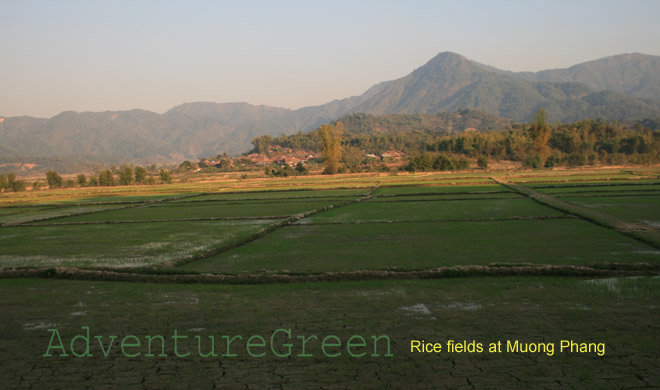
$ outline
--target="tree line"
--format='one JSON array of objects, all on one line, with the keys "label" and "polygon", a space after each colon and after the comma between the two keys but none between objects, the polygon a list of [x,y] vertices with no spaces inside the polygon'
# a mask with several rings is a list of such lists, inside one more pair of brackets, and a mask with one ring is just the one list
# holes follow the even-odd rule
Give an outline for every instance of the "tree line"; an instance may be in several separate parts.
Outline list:
[{"label": "tree line", "polygon": [[134,166],[127,164],[123,164],[119,169],[106,169],[89,176],[82,174],[78,174],[75,181],[72,179],[64,180],[60,174],[53,170],[46,172],[46,178],[49,188],[92,187],[104,186],[127,185],[136,184],[151,185],[159,183],[171,183],[172,179],[170,174],[167,169],[162,168],[156,172],[150,172],[145,168],[141,166]]},{"label": "tree line", "polygon": [[[477,111],[463,110],[452,114],[387,116],[381,117],[364,114],[353,114],[346,117],[348,125],[339,120],[320,126],[317,130],[276,137],[265,135],[252,139],[253,149],[244,154],[258,153],[267,155],[275,145],[296,150],[303,150],[323,154],[324,173],[332,173],[391,170],[384,161],[374,160],[370,154],[379,154],[393,150],[403,152],[410,161],[400,168],[412,171],[465,169],[476,159],[478,168],[487,168],[490,161],[504,160],[518,162],[525,168],[548,168],[559,166],[642,164],[660,163],[660,120],[649,119],[638,122],[631,126],[613,121],[587,119],[567,124],[549,124],[545,109],[539,109],[532,123],[502,124],[505,130],[496,130],[488,124],[491,118]],[[80,173],[75,179],[64,180],[54,169],[45,174],[49,188],[112,186],[117,185],[169,183],[173,180],[168,169],[124,164],[120,167],[102,170],[89,176]],[[208,167],[204,158],[197,165],[185,160],[177,169],[178,173],[193,170],[198,166],[204,170],[229,171],[255,170],[253,164],[241,163],[242,159],[231,159],[226,155],[218,155],[216,167]],[[266,176],[276,177],[306,174],[309,168],[302,164],[295,167],[271,165],[263,167]],[[17,179],[15,174],[0,174],[0,192],[25,191],[26,181]],[[447,129],[444,125],[460,123],[462,130]],[[33,189],[39,189],[40,181],[32,183]]]},{"label": "tree line", "polygon": [[10,173],[6,175],[4,174],[0,174],[0,191],[9,192],[20,192],[25,190],[26,184],[24,180],[17,179],[15,173]]},{"label": "tree line", "polygon": [[[413,120],[406,116],[405,127],[383,128],[379,132],[365,133],[361,118],[373,122],[373,116],[353,114],[348,125],[342,125],[342,136],[338,149],[343,150],[342,160],[346,166],[346,152],[352,151],[354,161],[358,150],[361,167],[368,165],[366,154],[397,150],[411,157],[409,170],[434,170],[438,167],[462,167],[466,158],[476,159],[479,166],[487,166],[489,161],[505,160],[519,162],[526,168],[537,168],[563,166],[638,164],[660,163],[660,127],[657,120],[647,120],[635,123],[632,127],[613,121],[587,119],[567,124],[551,124],[547,122],[547,112],[540,108],[532,122],[513,124],[510,129],[502,131],[480,131],[473,129],[451,131],[444,128],[416,130],[409,125]],[[277,137],[265,136],[257,137],[252,142],[255,148],[249,153],[266,151],[273,145],[316,152],[328,150],[324,126],[314,131]]]},{"label": "tree line", "polygon": [[518,124],[511,131],[501,132],[464,132],[460,134],[438,136],[433,142],[425,142],[423,151],[460,154],[470,157],[486,156],[492,159],[522,162],[523,167],[535,168],[565,166],[634,164],[647,164],[660,162],[660,131],[648,129],[638,122],[631,130],[616,122],[608,122],[600,120],[585,120],[568,124],[548,124],[545,120],[546,115],[544,110],[539,110],[534,121],[529,124]]}]

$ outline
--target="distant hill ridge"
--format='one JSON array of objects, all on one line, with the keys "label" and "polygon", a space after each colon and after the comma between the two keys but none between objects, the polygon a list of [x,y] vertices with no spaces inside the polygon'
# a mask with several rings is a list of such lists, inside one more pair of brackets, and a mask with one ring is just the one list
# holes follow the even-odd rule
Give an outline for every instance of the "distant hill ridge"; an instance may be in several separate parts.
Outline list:
[{"label": "distant hill ridge", "polygon": [[[390,82],[385,89],[354,109],[358,111],[377,114],[446,112],[466,108],[474,108],[490,112],[515,121],[529,121],[541,106],[548,111],[550,121],[572,121],[587,118],[597,118],[623,120],[634,120],[657,116],[660,111],[660,88],[652,95],[653,88],[644,86],[660,83],[660,57],[640,55],[624,55],[593,61],[564,70],[545,71],[534,73],[524,72],[518,73],[503,71],[469,60],[455,53],[444,52],[403,78]],[[626,95],[626,93],[644,91],[645,97],[652,96],[648,100]],[[598,76],[586,77],[589,73],[588,69],[598,69]],[[607,94],[599,94],[603,90],[612,90]],[[605,80],[613,80],[608,84]]]},{"label": "distant hill ridge", "polygon": [[399,114],[431,114],[466,109],[477,109],[514,121],[529,121],[540,106],[547,110],[549,120],[566,122],[589,118],[602,118],[608,120],[631,121],[660,117],[660,57],[635,53],[619,55],[582,63],[566,69],[545,70],[538,72],[511,72],[475,62],[455,53],[443,52],[402,78],[377,84],[361,95],[295,110],[244,103],[226,103],[198,102],[179,105],[162,114],[141,110],[76,113],[68,110],[49,119],[26,117],[9,117],[0,122],[0,163],[43,161],[49,159],[118,163],[127,161],[139,163],[165,163],[224,153],[235,154],[249,149],[251,139],[260,135],[278,135],[310,130],[351,113],[363,113],[376,115]]}]

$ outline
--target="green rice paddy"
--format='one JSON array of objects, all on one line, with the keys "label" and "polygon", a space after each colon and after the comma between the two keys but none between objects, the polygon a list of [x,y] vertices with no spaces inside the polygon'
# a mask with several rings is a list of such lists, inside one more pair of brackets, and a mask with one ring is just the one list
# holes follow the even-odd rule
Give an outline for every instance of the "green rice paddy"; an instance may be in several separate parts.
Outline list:
[{"label": "green rice paddy", "polygon": [[[0,388],[263,388],[308,389],[457,388],[659,388],[660,248],[656,240],[660,227],[658,168],[590,170],[347,175],[245,180],[230,176],[205,181],[156,186],[71,189],[0,195]],[[564,340],[604,345],[603,355],[592,352],[460,352],[447,350],[447,342],[482,342],[559,343]],[[88,326],[92,337],[119,337],[106,356],[102,345],[91,342],[91,357],[44,357],[54,329],[58,329],[67,347]],[[168,343],[163,356],[141,355],[129,358],[122,351],[121,338],[163,334],[169,342],[174,331],[187,335],[177,349]],[[295,354],[284,359],[268,351],[262,358],[250,355],[244,346],[251,335],[262,335],[267,342],[277,329],[291,329]],[[345,348],[353,335],[386,335],[390,341],[391,357],[351,356]],[[205,358],[197,354],[196,336],[205,342],[216,335],[218,356]],[[334,357],[323,355],[322,338],[329,334],[341,342],[343,353]],[[443,352],[421,353],[410,350],[413,339],[442,344]],[[223,335],[242,335],[235,356],[223,356]],[[313,357],[299,356],[300,335],[317,335],[306,344]]]}]

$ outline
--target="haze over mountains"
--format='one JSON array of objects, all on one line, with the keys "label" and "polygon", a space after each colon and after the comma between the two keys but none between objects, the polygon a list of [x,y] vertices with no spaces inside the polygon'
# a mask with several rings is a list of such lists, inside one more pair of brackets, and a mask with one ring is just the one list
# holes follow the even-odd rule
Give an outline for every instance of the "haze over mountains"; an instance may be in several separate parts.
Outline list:
[{"label": "haze over mountains", "polygon": [[509,72],[478,63],[454,53],[443,52],[405,77],[375,85],[362,95],[296,110],[243,103],[185,103],[162,114],[141,110],[74,113],[69,110],[49,119],[26,117],[9,117],[0,123],[0,163],[34,163],[46,165],[55,160],[108,163],[135,162],[140,164],[173,162],[224,153],[235,154],[249,150],[251,139],[262,134],[277,135],[309,130],[348,114],[358,112],[379,115],[447,112],[465,108],[475,108],[515,121],[529,121],[540,106],[548,111],[550,121],[568,122],[588,118],[598,118],[630,121],[660,117],[660,57],[640,54],[625,54],[583,63],[569,68],[536,72]]}]

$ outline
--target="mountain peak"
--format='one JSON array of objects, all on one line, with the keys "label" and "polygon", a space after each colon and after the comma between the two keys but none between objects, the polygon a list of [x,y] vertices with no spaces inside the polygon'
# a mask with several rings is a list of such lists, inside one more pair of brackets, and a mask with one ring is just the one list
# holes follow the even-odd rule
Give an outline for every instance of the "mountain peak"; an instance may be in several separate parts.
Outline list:
[{"label": "mountain peak", "polygon": [[424,65],[417,70],[422,69],[433,72],[453,72],[458,71],[465,74],[469,74],[473,75],[478,73],[480,74],[486,72],[502,72],[497,69],[477,62],[457,53],[446,51],[438,54],[430,60]]},{"label": "mountain peak", "polygon": [[438,54],[424,65],[403,78],[392,81],[381,91],[366,102],[357,107],[357,111],[379,114],[392,113],[423,113],[436,112],[455,93],[480,79],[493,70],[486,66],[470,60],[459,54],[446,51]]},{"label": "mountain peak", "polygon": [[435,66],[451,64],[463,63],[467,63],[472,62],[466,57],[459,54],[452,52],[446,51],[438,54],[428,61],[424,66]]},{"label": "mountain peak", "polygon": [[430,60],[432,61],[437,59],[438,60],[450,59],[459,60],[469,61],[469,59],[461,54],[449,51],[445,51],[439,53],[434,57]]}]

